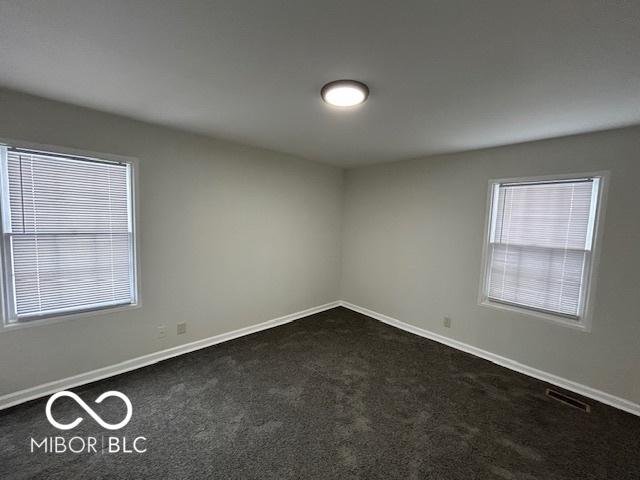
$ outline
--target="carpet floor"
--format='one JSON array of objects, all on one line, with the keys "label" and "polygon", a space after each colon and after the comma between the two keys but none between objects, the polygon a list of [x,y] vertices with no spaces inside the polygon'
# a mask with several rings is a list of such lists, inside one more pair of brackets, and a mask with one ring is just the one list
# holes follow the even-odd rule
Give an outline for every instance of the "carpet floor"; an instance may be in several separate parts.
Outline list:
[{"label": "carpet floor", "polygon": [[[472,479],[525,480],[640,479],[640,418],[587,399],[593,410],[588,414],[545,397],[547,384],[423,338],[402,331],[343,308],[336,308],[295,322],[201,350],[73,390],[105,420],[115,424],[123,417],[123,401],[111,397],[98,406],[94,400],[106,390],[118,390],[130,397],[134,416],[121,431],[105,431],[71,399],[61,398],[53,404],[54,419],[66,424],[79,416],[86,417],[77,428],[64,432],[54,429],[45,418],[46,397],[0,412],[0,479],[74,479],[78,478],[159,479]],[[58,453],[30,452],[30,439],[53,436],[146,437],[146,453]]]}]

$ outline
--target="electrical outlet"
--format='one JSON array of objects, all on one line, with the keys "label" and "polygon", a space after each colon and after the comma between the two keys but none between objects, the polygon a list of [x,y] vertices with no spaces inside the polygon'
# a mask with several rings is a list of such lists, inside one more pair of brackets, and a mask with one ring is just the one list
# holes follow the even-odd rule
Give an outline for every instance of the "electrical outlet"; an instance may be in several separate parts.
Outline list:
[{"label": "electrical outlet", "polygon": [[451,318],[447,316],[446,315],[443,319],[443,324],[445,328],[451,328]]},{"label": "electrical outlet", "polygon": [[162,325],[161,325],[157,327],[157,334],[158,338],[164,338],[166,335],[166,326]]},{"label": "electrical outlet", "polygon": [[182,322],[177,324],[177,333],[178,335],[185,334],[186,332],[187,327],[186,322]]}]

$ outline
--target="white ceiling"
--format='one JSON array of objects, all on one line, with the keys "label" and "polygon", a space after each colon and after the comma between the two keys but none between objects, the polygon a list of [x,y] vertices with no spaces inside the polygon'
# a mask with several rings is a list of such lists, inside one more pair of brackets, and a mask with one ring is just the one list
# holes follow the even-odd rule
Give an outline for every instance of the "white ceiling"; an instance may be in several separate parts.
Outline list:
[{"label": "white ceiling", "polygon": [[[383,1],[379,0],[135,0],[90,0],[0,1],[0,85],[56,99],[347,166],[498,145],[640,123],[640,1],[542,0],[432,0]],[[370,84],[370,100],[355,111],[334,111],[322,103],[318,93],[324,82],[350,77]]]}]

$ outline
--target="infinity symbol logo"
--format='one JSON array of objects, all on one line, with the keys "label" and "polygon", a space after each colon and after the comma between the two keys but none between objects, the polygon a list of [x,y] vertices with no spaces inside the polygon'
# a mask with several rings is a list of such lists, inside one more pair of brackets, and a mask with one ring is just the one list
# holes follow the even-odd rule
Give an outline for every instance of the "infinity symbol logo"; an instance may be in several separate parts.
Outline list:
[{"label": "infinity symbol logo", "polygon": [[63,424],[58,422],[52,417],[51,410],[52,405],[59,397],[70,397],[77,403],[102,427],[109,430],[117,430],[127,425],[131,418],[132,414],[132,405],[127,396],[120,392],[116,391],[107,391],[100,395],[94,402],[100,404],[105,399],[109,397],[118,397],[124,402],[127,408],[127,412],[125,418],[120,422],[116,424],[111,424],[103,421],[102,418],[77,395],[72,392],[66,391],[60,391],[50,397],[46,405],[46,415],[49,422],[55,427],[61,430],[71,430],[83,421],[83,417],[79,417],[69,424]]}]

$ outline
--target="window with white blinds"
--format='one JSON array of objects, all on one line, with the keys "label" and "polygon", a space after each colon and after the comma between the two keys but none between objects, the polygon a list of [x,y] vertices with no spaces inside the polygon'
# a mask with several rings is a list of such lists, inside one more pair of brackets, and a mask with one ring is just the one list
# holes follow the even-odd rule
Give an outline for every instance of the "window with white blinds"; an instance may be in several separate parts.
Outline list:
[{"label": "window with white blinds", "polygon": [[484,294],[485,300],[521,307],[559,316],[578,322],[584,314],[586,298],[592,260],[592,251],[601,178],[596,177],[544,181],[492,183],[492,197]]},{"label": "window with white blinds", "polygon": [[76,157],[0,146],[2,165],[2,211],[5,319],[8,324],[81,311],[136,304],[136,276],[132,210],[132,166],[128,163]]}]

